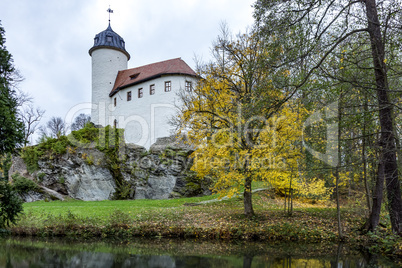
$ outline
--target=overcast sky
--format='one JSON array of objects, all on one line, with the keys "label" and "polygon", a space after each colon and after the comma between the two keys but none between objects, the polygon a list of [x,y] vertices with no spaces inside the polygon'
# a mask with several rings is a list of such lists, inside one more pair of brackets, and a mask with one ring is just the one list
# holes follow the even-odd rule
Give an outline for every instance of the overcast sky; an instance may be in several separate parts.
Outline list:
[{"label": "overcast sky", "polygon": [[71,108],[80,103],[91,102],[91,59],[87,51],[92,47],[95,35],[107,28],[109,14],[106,10],[110,7],[114,12],[111,16],[111,25],[113,30],[125,39],[126,49],[131,55],[129,68],[169,59],[180,57],[194,68],[194,54],[206,61],[210,58],[210,46],[219,33],[220,22],[225,21],[233,33],[244,32],[253,22],[253,0],[149,0],[145,1],[119,0],[2,0],[0,12],[0,20],[6,32],[6,48],[13,56],[15,65],[25,79],[18,87],[33,96],[35,105],[46,110],[43,124],[52,116],[65,117]]}]

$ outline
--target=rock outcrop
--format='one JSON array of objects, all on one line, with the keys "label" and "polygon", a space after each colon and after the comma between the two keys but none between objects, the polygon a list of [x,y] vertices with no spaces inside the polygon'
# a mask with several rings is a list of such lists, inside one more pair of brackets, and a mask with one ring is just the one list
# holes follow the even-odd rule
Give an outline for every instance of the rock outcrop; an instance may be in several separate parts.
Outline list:
[{"label": "rock outcrop", "polygon": [[[111,199],[162,199],[210,194],[208,182],[197,179],[190,169],[192,161],[189,155],[193,152],[193,148],[186,146],[172,137],[158,139],[151,147],[149,151],[142,147],[132,144],[126,144],[121,153],[119,160],[112,159],[103,152],[93,148],[77,148],[73,150],[69,150],[64,154],[53,159],[47,158],[38,160],[39,170],[29,173],[23,160],[19,157],[15,157],[10,171],[10,175],[17,173],[36,182],[50,194],[54,191],[52,196],[57,199],[63,199],[67,196],[76,199],[88,201],[93,201]],[[27,193],[24,201],[33,201],[43,198],[39,194]]]}]

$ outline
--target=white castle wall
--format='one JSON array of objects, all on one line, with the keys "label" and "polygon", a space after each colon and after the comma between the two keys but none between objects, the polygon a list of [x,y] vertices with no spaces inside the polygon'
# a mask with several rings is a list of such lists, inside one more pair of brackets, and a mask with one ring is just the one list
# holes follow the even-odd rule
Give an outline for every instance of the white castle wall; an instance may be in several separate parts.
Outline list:
[{"label": "white castle wall", "polygon": [[120,51],[108,48],[99,48],[91,52],[92,60],[92,100],[91,121],[97,125],[105,125],[111,124],[106,121],[110,115],[109,111],[113,108],[108,106],[112,105],[109,94],[113,87],[118,71],[127,69],[127,65],[128,59],[126,55]]},{"label": "white castle wall", "polygon": [[[168,123],[172,116],[176,115],[176,111],[175,104],[178,104],[178,99],[177,92],[185,87],[185,81],[191,81],[194,87],[196,83],[195,77],[180,75],[168,75],[126,88],[120,91],[111,98],[110,103],[114,103],[114,98],[116,98],[116,107],[113,107],[109,121],[111,126],[113,121],[117,119],[117,128],[125,128],[125,138],[127,143],[134,143],[148,148],[155,142],[157,138],[162,137],[170,136],[174,128]],[[171,92],[165,92],[165,81],[171,81]],[[155,84],[155,94],[150,96],[150,85]],[[138,99],[138,89],[143,87],[143,97]],[[127,92],[132,91],[132,101],[127,101]]]}]

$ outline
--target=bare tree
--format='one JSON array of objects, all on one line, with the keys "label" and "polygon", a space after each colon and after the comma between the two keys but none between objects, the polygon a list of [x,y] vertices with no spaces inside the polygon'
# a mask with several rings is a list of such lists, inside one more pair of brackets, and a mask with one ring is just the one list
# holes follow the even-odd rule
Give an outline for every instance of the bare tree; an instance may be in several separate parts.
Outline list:
[{"label": "bare tree", "polygon": [[37,129],[39,125],[39,123],[43,116],[45,112],[45,111],[38,107],[34,108],[32,104],[29,104],[28,106],[24,108],[20,114],[20,115],[25,126],[25,130],[24,135],[25,135],[24,140],[24,145],[25,147],[29,143],[29,139],[34,133]]},{"label": "bare tree", "polygon": [[84,128],[86,124],[90,122],[91,120],[91,119],[90,115],[82,113],[75,117],[74,121],[71,125],[71,130],[74,131]]},{"label": "bare tree", "polygon": [[64,121],[61,117],[53,117],[46,123],[46,127],[41,127],[40,130],[43,135],[54,138],[59,138],[61,135],[65,135],[66,131],[66,125]]}]

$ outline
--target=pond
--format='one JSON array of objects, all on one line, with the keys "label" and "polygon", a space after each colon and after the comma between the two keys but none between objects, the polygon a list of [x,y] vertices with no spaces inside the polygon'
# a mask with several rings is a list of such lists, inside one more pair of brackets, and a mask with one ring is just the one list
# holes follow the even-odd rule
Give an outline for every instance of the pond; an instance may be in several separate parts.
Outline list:
[{"label": "pond", "polygon": [[351,250],[345,245],[311,245],[291,244],[241,243],[208,242],[181,240],[153,239],[134,239],[130,241],[77,241],[62,239],[44,239],[14,238],[0,238],[0,267],[95,267],[99,268],[106,267],[157,267],[161,268],[188,267],[194,268],[199,267],[289,267],[399,267],[389,260],[368,254]]}]

